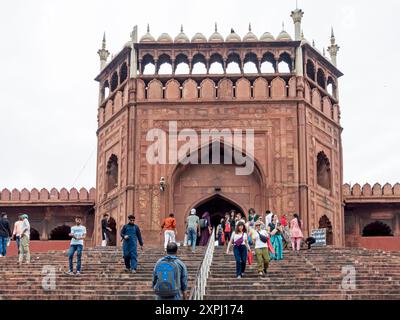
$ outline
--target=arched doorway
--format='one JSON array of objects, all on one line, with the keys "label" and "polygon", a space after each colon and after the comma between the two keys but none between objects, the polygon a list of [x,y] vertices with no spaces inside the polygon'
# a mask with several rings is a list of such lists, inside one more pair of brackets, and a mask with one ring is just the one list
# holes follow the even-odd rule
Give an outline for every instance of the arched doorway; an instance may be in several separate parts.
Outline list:
[{"label": "arched doorway", "polygon": [[322,229],[326,228],[326,244],[328,245],[332,245],[333,243],[333,230],[332,225],[329,219],[326,215],[325,215],[321,217],[319,221],[319,228]]},{"label": "arched doorway", "polygon": [[32,228],[31,227],[30,234],[30,240],[35,241],[39,241],[40,239],[40,235],[38,231],[36,229]]},{"label": "arched doorway", "polygon": [[197,207],[195,207],[197,211],[197,215],[201,218],[201,217],[205,212],[209,212],[211,217],[211,223],[213,227],[217,227],[221,219],[225,218],[225,213],[229,213],[231,210],[235,210],[237,212],[242,212],[243,214],[243,209],[239,207],[239,206],[219,195],[215,195],[209,199],[204,202],[200,203]]},{"label": "arched doorway", "polygon": [[365,237],[386,237],[393,236],[393,234],[391,228],[386,224],[380,221],[375,221],[375,222],[368,224],[363,230],[362,236]]},{"label": "arched doorway", "polygon": [[49,240],[56,240],[61,241],[66,240],[70,240],[71,238],[69,235],[71,229],[70,227],[66,225],[62,225],[57,227],[50,232],[50,236]]},{"label": "arched doorway", "polygon": [[[220,164],[214,163],[214,161],[202,161],[213,159],[215,149],[213,145],[207,144],[198,150],[199,164],[183,164],[183,160],[175,168],[171,178],[170,198],[171,207],[170,211],[175,213],[177,218],[177,228],[181,236],[178,235],[178,240],[183,240],[185,224],[186,219],[191,209],[195,208],[199,209],[199,215],[209,210],[213,210],[219,213],[214,215],[215,219],[213,223],[216,223],[219,216],[224,214],[227,208],[231,207],[242,212],[246,212],[250,207],[260,211],[264,206],[264,198],[265,176],[258,162],[254,158],[249,157],[254,166],[254,170],[247,175],[237,175],[237,169],[243,167],[234,162],[225,161],[225,157],[231,160],[234,147],[228,146],[226,151],[222,142],[219,150]],[[226,201],[220,201],[222,197]]]}]

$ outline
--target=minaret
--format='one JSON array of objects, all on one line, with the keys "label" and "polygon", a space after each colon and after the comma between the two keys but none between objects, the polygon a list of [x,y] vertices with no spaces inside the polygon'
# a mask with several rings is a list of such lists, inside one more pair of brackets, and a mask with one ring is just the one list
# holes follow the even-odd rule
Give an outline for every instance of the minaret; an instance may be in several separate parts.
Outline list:
[{"label": "minaret", "polygon": [[331,33],[331,46],[328,47],[328,51],[331,57],[331,61],[334,66],[336,67],[337,65],[337,54],[340,48],[336,43],[335,35],[334,34],[333,28],[332,26]]},{"label": "minaret", "polygon": [[98,51],[98,54],[100,58],[100,71],[103,70],[107,62],[108,56],[109,58],[110,53],[106,48],[106,36],[104,32],[102,44],[102,48]]},{"label": "minaret", "polygon": [[137,52],[135,48],[135,44],[138,43],[138,27],[139,26],[135,25],[131,33],[131,53],[130,72],[130,78],[137,78],[138,68],[138,61]]},{"label": "minaret", "polygon": [[[301,9],[296,8],[291,14],[295,27],[295,40],[298,41],[302,41],[302,32],[301,23],[304,13]],[[299,76],[303,76],[304,71],[303,68],[303,53],[301,44],[297,47],[296,52],[296,75]]]}]

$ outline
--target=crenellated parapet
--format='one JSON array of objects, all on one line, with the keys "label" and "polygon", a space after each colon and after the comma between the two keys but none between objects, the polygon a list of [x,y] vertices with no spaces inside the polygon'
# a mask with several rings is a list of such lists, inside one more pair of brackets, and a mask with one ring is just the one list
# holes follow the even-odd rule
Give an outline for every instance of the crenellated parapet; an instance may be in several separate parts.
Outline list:
[{"label": "crenellated parapet", "polygon": [[343,184],[343,195],[346,202],[351,201],[358,201],[363,200],[370,201],[374,202],[375,201],[379,202],[388,199],[392,201],[400,202],[400,183],[396,183],[393,187],[389,182],[382,186],[381,184],[377,183],[372,186],[367,183],[362,186],[357,183],[352,186],[349,184]]},{"label": "crenellated parapet", "polygon": [[92,188],[89,190],[82,188],[79,191],[75,188],[68,190],[64,188],[58,190],[54,188],[50,190],[50,191],[44,188],[39,191],[39,190],[35,188],[29,191],[29,190],[25,188],[21,190],[15,189],[11,190],[3,189],[0,194],[0,204],[5,203],[35,203],[52,202],[69,203],[94,202],[96,198],[96,189]]}]

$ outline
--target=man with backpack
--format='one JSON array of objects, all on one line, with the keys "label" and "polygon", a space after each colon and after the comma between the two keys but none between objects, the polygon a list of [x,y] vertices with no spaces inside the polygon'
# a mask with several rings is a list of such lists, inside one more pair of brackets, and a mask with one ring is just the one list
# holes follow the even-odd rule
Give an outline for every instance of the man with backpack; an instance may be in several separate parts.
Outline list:
[{"label": "man with backpack", "polygon": [[143,253],[143,242],[141,234],[139,227],[135,223],[135,215],[129,215],[128,217],[129,223],[124,226],[121,231],[121,237],[123,241],[123,255],[126,268],[126,271],[135,274],[137,271],[137,241],[140,245]]},{"label": "man with backpack", "polygon": [[156,263],[153,273],[152,287],[156,295],[156,300],[183,300],[188,300],[188,295],[187,289],[188,287],[188,274],[186,266],[177,256],[178,247],[176,243],[169,243],[167,246],[167,255]]}]

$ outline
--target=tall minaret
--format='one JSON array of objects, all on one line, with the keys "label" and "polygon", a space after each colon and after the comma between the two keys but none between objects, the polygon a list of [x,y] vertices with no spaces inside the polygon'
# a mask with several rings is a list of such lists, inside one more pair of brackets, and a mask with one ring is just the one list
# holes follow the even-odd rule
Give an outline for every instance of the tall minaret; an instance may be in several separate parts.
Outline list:
[{"label": "tall minaret", "polygon": [[110,53],[106,48],[106,36],[104,32],[102,44],[102,48],[98,51],[98,54],[100,58],[100,71],[103,70],[107,62],[108,56],[109,58]]},{"label": "tall minaret", "polygon": [[[302,41],[302,32],[301,23],[304,13],[301,9],[296,8],[291,14],[291,16],[294,22],[295,28],[295,40],[298,41]],[[299,45],[296,50],[296,75],[299,76],[303,76],[303,54],[302,47],[303,46]]]},{"label": "tall minaret", "polygon": [[138,43],[138,27],[139,26],[135,25],[131,34],[131,48],[132,46],[131,53],[130,72],[130,78],[137,78],[138,64],[138,60],[137,53],[135,48],[135,44]]},{"label": "tall minaret", "polygon": [[337,66],[337,54],[340,48],[336,43],[335,35],[334,34],[333,28],[332,26],[331,33],[331,46],[328,47],[328,51],[331,57],[331,61],[334,66]]}]

